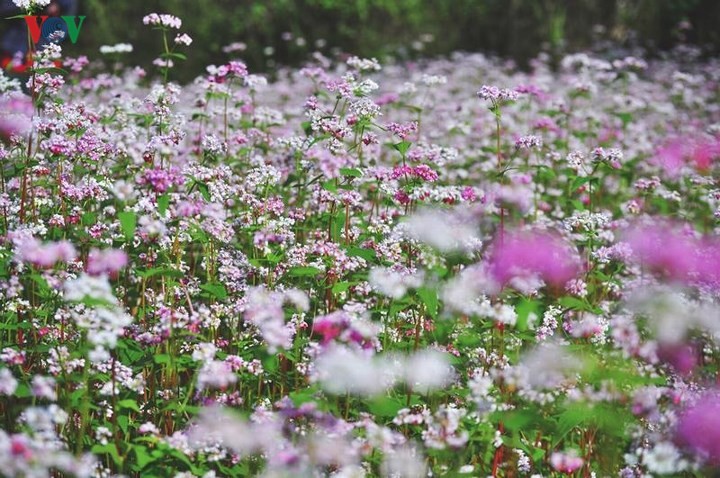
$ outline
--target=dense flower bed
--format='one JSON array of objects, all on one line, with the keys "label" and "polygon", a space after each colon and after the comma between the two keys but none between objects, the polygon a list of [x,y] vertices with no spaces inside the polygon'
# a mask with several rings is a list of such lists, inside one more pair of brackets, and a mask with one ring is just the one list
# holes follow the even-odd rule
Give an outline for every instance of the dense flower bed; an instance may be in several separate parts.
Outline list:
[{"label": "dense flower bed", "polygon": [[611,61],[582,54],[567,56],[556,73],[539,57],[529,74],[475,53],[408,65],[385,65],[353,57],[338,63],[319,56],[303,70],[281,71],[273,82],[249,72],[240,60],[208,68],[208,74],[181,88],[170,80],[191,41],[175,16],[152,14],[144,20],[169,40],[157,62],[162,78],[150,82],[142,69],[97,68],[84,59],[63,58],[57,45],[37,53],[25,95],[17,82],[0,76],[0,231],[0,473],[6,476],[335,476],[651,476],[683,473],[706,476],[720,460],[720,393],[716,388],[718,369],[720,243],[715,232],[720,212],[717,160],[720,155],[720,62],[699,60],[690,49],[651,62],[632,57]]}]

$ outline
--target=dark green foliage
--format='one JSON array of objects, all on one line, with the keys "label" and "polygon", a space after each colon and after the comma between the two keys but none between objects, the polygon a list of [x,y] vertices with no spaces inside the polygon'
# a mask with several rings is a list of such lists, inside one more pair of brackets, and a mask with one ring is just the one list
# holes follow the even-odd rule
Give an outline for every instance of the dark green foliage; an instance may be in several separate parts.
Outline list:
[{"label": "dark green foliage", "polygon": [[[188,61],[173,74],[173,78],[188,81],[203,72],[206,65],[228,60],[221,47],[240,40],[249,46],[242,56],[252,71],[267,70],[278,64],[296,64],[306,59],[318,40],[325,40],[327,46],[321,49],[328,54],[333,47],[362,56],[392,56],[403,59],[444,54],[458,50],[489,52],[512,58],[523,64],[543,50],[555,54],[590,46],[594,39],[593,26],[604,26],[604,37],[622,44],[637,40],[643,45],[667,48],[682,39],[710,46],[716,51],[720,43],[720,34],[714,23],[720,16],[720,2],[713,0],[444,0],[222,0],[208,1],[158,0],[118,2],[83,0],[78,13],[88,16],[77,45],[66,45],[69,54],[95,52],[100,45],[128,41],[136,47],[130,63],[148,67],[160,47],[157,35],[142,25],[142,17],[150,12],[171,13],[183,19],[183,28],[196,40],[188,51]],[[435,40],[422,43],[422,51],[411,47],[424,34],[431,34]],[[304,39],[305,45],[281,39],[285,32]],[[694,29],[682,32],[676,28],[681,20],[689,20]],[[264,48],[272,45],[275,53],[266,56]]]}]

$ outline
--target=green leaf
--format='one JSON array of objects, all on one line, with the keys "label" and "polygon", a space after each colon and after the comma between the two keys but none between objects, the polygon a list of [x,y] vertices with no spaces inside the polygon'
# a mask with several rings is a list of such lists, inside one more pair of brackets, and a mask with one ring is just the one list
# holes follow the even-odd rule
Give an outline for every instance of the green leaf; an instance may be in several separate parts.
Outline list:
[{"label": "green leaf", "polygon": [[135,471],[139,471],[146,467],[149,464],[157,460],[157,457],[153,456],[148,452],[148,448],[142,445],[134,445],[133,449],[136,459],[136,466]]},{"label": "green leaf", "polygon": [[570,189],[572,191],[576,191],[578,188],[587,183],[597,183],[597,178],[591,177],[583,177],[579,176],[575,178],[571,184]]},{"label": "green leaf", "polygon": [[310,387],[308,388],[292,392],[289,395],[295,405],[298,406],[302,405],[302,404],[314,401],[317,397],[319,389],[316,387]]},{"label": "green leaf", "polygon": [[96,444],[91,448],[91,452],[95,454],[106,454],[110,455],[116,465],[120,465],[123,461],[118,452],[114,443],[109,443],[105,445]]},{"label": "green leaf", "polygon": [[438,302],[437,291],[433,289],[423,287],[417,290],[418,295],[426,306],[428,314],[433,318],[437,318],[438,310]]},{"label": "green leaf", "polygon": [[350,282],[344,281],[343,282],[339,282],[333,285],[331,289],[332,293],[336,293],[334,294],[341,293],[347,291],[352,284]]},{"label": "green leaf", "polygon": [[528,329],[528,320],[531,313],[538,315],[539,302],[538,301],[525,298],[522,298],[520,302],[516,307],[516,312],[518,317],[517,322],[517,330],[523,331]]},{"label": "green leaf", "polygon": [[402,141],[400,142],[392,145],[394,149],[398,151],[404,157],[406,153],[412,144],[411,142],[407,141]]},{"label": "green leaf", "polygon": [[288,275],[292,277],[301,277],[316,276],[323,273],[321,270],[315,267],[309,266],[300,266],[291,268],[288,272]]},{"label": "green leaf", "polygon": [[167,277],[183,277],[186,275],[181,271],[165,267],[159,267],[157,268],[153,268],[146,270],[137,270],[138,276],[142,278],[149,278],[154,276],[159,275]]},{"label": "green leaf", "polygon": [[158,212],[161,216],[164,215],[168,208],[170,203],[170,197],[167,193],[158,197],[157,201],[158,207]]},{"label": "green leaf", "polygon": [[136,412],[140,412],[140,409],[136,401],[132,399],[124,399],[117,402],[118,407],[132,410]]},{"label": "green leaf", "polygon": [[340,173],[345,176],[356,177],[362,177],[362,173],[359,169],[353,168],[340,168]]},{"label": "green leaf", "polygon": [[86,226],[91,226],[95,224],[97,219],[97,216],[93,213],[89,212],[85,212],[87,213],[82,214],[82,224]]},{"label": "green leaf", "polygon": [[155,354],[153,358],[154,362],[158,364],[166,364],[170,363],[171,359],[170,355],[166,354]]},{"label": "green leaf", "polygon": [[135,212],[129,211],[123,211],[118,214],[118,216],[123,233],[127,242],[132,241],[134,236],[137,224],[137,216]]},{"label": "green leaf", "polygon": [[398,411],[405,407],[405,402],[396,398],[384,397],[381,396],[373,399],[368,402],[368,408],[371,413],[377,417],[384,418],[393,418],[396,416]]},{"label": "green leaf", "polygon": [[211,201],[211,195],[208,188],[207,184],[206,184],[202,182],[196,181],[195,185],[196,184],[198,189],[205,200],[209,202]]},{"label": "green leaf", "polygon": [[207,283],[199,286],[201,290],[204,290],[212,295],[217,299],[221,300],[227,298],[228,295],[226,289],[223,284],[217,283]]},{"label": "green leaf", "polygon": [[331,192],[336,193],[338,192],[338,188],[335,180],[331,179],[331,180],[324,181],[322,184],[323,189],[324,189]]},{"label": "green leaf", "polygon": [[347,255],[355,257],[360,257],[364,259],[369,262],[375,260],[377,256],[376,252],[372,249],[368,249],[356,247],[351,247],[347,249]]}]

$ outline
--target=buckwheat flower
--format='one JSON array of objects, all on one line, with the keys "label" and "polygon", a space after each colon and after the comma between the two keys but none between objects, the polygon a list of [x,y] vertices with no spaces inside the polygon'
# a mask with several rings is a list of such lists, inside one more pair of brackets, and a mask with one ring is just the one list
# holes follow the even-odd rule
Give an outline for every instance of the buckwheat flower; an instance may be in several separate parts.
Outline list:
[{"label": "buckwheat flower", "polygon": [[27,136],[32,128],[33,107],[31,98],[19,92],[4,93],[0,99],[0,139],[8,140],[14,136],[23,137]]},{"label": "buckwheat flower", "polygon": [[162,68],[173,68],[175,63],[171,60],[173,59],[155,58],[152,63],[156,66]]},{"label": "buckwheat flower", "polygon": [[169,14],[162,14],[152,13],[143,17],[143,23],[146,25],[150,25],[170,28],[179,29],[183,23],[179,18]]},{"label": "buckwheat flower", "polygon": [[373,58],[369,59],[362,59],[356,56],[351,56],[346,62],[347,65],[361,72],[376,71],[381,71],[381,66],[377,59]]},{"label": "buckwheat flower", "polygon": [[128,264],[128,257],[126,252],[118,249],[111,249],[101,250],[94,248],[89,252],[86,273],[96,276],[106,274],[112,276],[116,274]]},{"label": "buckwheat flower", "polygon": [[99,51],[101,54],[105,54],[109,55],[110,54],[131,53],[133,50],[133,46],[128,43],[118,43],[112,46],[106,45],[100,46]]},{"label": "buckwheat flower", "polygon": [[434,182],[439,178],[438,173],[428,166],[423,164],[413,167],[412,170],[412,175],[425,181],[430,182]]},{"label": "buckwheat flower", "polygon": [[0,395],[10,395],[14,394],[19,382],[15,378],[10,370],[6,368],[2,368],[0,371]]},{"label": "buckwheat flower", "polygon": [[427,476],[427,471],[424,457],[421,451],[415,447],[411,446],[405,446],[388,451],[385,455],[381,470],[383,476],[396,478],[419,478]]},{"label": "buckwheat flower", "polygon": [[99,441],[100,445],[107,445],[109,438],[112,438],[112,433],[108,427],[100,426],[95,429],[95,440]]},{"label": "buckwheat flower", "polygon": [[420,287],[423,282],[423,274],[389,268],[376,267],[370,270],[368,280],[371,286],[382,294],[395,299],[400,299],[406,294],[409,289],[415,289]]},{"label": "buckwheat flower", "polygon": [[440,405],[429,424],[428,429],[423,432],[423,439],[427,447],[437,449],[459,449],[465,446],[469,438],[469,432],[460,429],[460,423],[462,418],[468,413],[464,408],[458,408],[454,405]]},{"label": "buckwheat flower", "polygon": [[183,34],[179,34],[175,37],[174,41],[176,44],[188,46],[192,43],[192,39],[188,34],[184,33]]},{"label": "buckwheat flower", "polygon": [[316,371],[316,380],[320,382],[323,388],[331,393],[338,394],[350,393],[355,395],[370,396],[380,394],[393,384],[381,380],[383,369],[372,357],[366,353],[357,351],[348,347],[332,347],[329,351],[323,353],[315,362],[314,367]]},{"label": "buckwheat flower", "polygon": [[32,380],[31,385],[32,395],[38,398],[42,398],[54,401],[58,398],[55,389],[55,379],[51,377],[46,377],[38,375],[35,375]]},{"label": "buckwheat flower", "polygon": [[146,434],[159,435],[160,431],[156,425],[151,422],[146,422],[144,423],[138,427],[138,432],[142,434]]},{"label": "buckwheat flower", "polygon": [[54,242],[43,244],[32,236],[29,237],[23,233],[13,237],[13,241],[15,244],[15,253],[17,260],[35,265],[42,268],[50,268],[59,262],[69,263],[75,259],[77,255],[76,251],[73,245],[67,241]]},{"label": "buckwheat flower", "polygon": [[625,230],[623,239],[632,249],[632,256],[641,266],[666,278],[687,281],[691,280],[695,272],[699,271],[700,264],[698,254],[701,250],[701,243],[687,229],[683,230],[670,224],[661,222],[646,224],[637,224]]},{"label": "buckwheat flower", "polygon": [[95,277],[85,274],[81,274],[78,278],[67,281],[64,285],[64,298],[68,301],[81,301],[87,297],[90,298],[100,300],[109,304],[117,304],[117,300],[114,295],[111,287],[106,276],[101,276]]},{"label": "buckwheat flower", "polygon": [[15,5],[19,8],[27,12],[38,10],[42,9],[50,4],[52,0],[12,0]]},{"label": "buckwheat flower", "polygon": [[206,362],[214,359],[215,355],[217,351],[217,347],[211,343],[201,343],[195,345],[195,348],[192,354],[192,359],[196,361]]},{"label": "buckwheat flower", "polygon": [[205,362],[199,371],[197,381],[198,389],[219,389],[223,390],[237,382],[237,377],[229,363],[221,361],[212,360]]},{"label": "buckwheat flower", "polygon": [[223,47],[222,50],[224,53],[228,53],[241,52],[246,50],[247,48],[247,44],[242,42],[233,42]]},{"label": "buckwheat flower", "polygon": [[407,359],[403,365],[404,371],[404,379],[408,386],[420,393],[427,393],[433,390],[441,389],[451,383],[454,378],[454,370],[450,363],[448,355],[434,350],[424,350],[414,354]]},{"label": "buckwheat flower", "polygon": [[572,449],[567,452],[553,452],[550,458],[550,464],[556,471],[567,474],[572,474],[583,466],[584,460],[578,456],[577,451]]},{"label": "buckwheat flower", "polygon": [[189,444],[194,447],[203,446],[209,438],[217,440],[223,445],[242,457],[260,452],[264,450],[276,450],[279,444],[284,443],[279,425],[275,422],[274,417],[268,417],[267,421],[259,423],[249,422],[237,417],[222,407],[214,406],[201,409],[197,419],[188,432]]},{"label": "buckwheat flower", "polygon": [[515,91],[507,89],[501,89],[495,86],[483,85],[477,93],[478,97],[485,100],[488,100],[495,104],[514,101],[518,99],[520,95]]},{"label": "buckwheat flower", "polygon": [[374,101],[366,97],[362,97],[352,101],[349,105],[349,112],[361,118],[374,118],[382,115],[380,108]]},{"label": "buckwheat flower", "polygon": [[675,434],[677,441],[692,450],[699,458],[709,461],[714,464],[720,463],[720,391],[712,390],[700,396],[680,414],[676,427]]},{"label": "buckwheat flower", "polygon": [[563,286],[580,272],[580,263],[576,250],[558,236],[548,232],[541,231],[507,232],[502,239],[496,238],[490,254],[489,261],[492,274],[498,283],[506,284],[515,277],[526,277],[535,275],[553,286]]},{"label": "buckwheat flower", "polygon": [[543,142],[541,138],[533,135],[525,136],[518,138],[515,142],[515,147],[519,149],[534,149],[534,148],[538,149],[542,148]]},{"label": "buckwheat flower", "polygon": [[527,373],[525,379],[530,387],[537,389],[552,389],[558,387],[581,371],[583,366],[581,360],[569,353],[565,347],[553,342],[545,342],[523,355],[519,364]]},{"label": "buckwheat flower", "polygon": [[[100,345],[97,345],[94,349],[88,352],[88,358],[92,364],[100,364],[105,362],[111,359],[110,353],[107,349]],[[102,342],[108,342],[103,339]]]},{"label": "buckwheat flower", "polygon": [[447,83],[447,77],[442,75],[433,75],[423,74],[421,79],[422,83],[426,86],[431,86],[442,85]]},{"label": "buckwheat flower", "polygon": [[438,209],[425,209],[412,215],[401,227],[412,238],[436,248],[445,253],[478,250],[482,244],[479,232],[479,226],[476,219],[472,215],[461,210],[455,210],[451,212]]},{"label": "buckwheat flower", "polygon": [[650,450],[643,453],[642,463],[650,472],[660,474],[666,474],[677,473],[686,469],[689,465],[687,461],[683,459],[678,449],[671,442],[659,442]]},{"label": "buckwheat flower", "polygon": [[615,148],[613,148],[606,150],[600,146],[592,151],[593,160],[597,162],[602,162],[600,161],[608,162],[612,167],[616,169],[620,169],[622,160],[624,156],[622,150]]},{"label": "buckwheat flower", "polygon": [[285,299],[293,305],[300,311],[308,311],[310,307],[310,300],[308,296],[304,291],[297,289],[289,289],[284,291]]}]

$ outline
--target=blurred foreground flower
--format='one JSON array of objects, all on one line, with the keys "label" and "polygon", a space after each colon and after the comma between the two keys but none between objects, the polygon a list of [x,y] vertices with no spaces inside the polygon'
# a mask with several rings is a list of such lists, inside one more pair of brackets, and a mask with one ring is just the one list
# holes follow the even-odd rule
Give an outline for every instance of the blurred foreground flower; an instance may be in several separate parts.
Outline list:
[{"label": "blurred foreground flower", "polygon": [[697,401],[682,413],[679,418],[676,430],[676,438],[680,443],[689,447],[699,457],[717,464],[720,463],[720,391],[714,390],[699,397]]},{"label": "blurred foreground flower", "polygon": [[0,99],[0,139],[9,140],[14,136],[24,137],[28,135],[32,127],[33,106],[30,98],[22,93],[13,92],[5,94]]},{"label": "blurred foreground flower", "polygon": [[501,284],[508,284],[514,287],[518,285],[518,278],[521,282],[542,280],[546,283],[556,287],[562,287],[571,279],[577,276],[580,271],[580,262],[577,253],[570,245],[557,235],[544,231],[537,231],[529,232],[519,231],[506,234],[504,238],[497,238],[490,254],[490,272],[497,282]]}]

